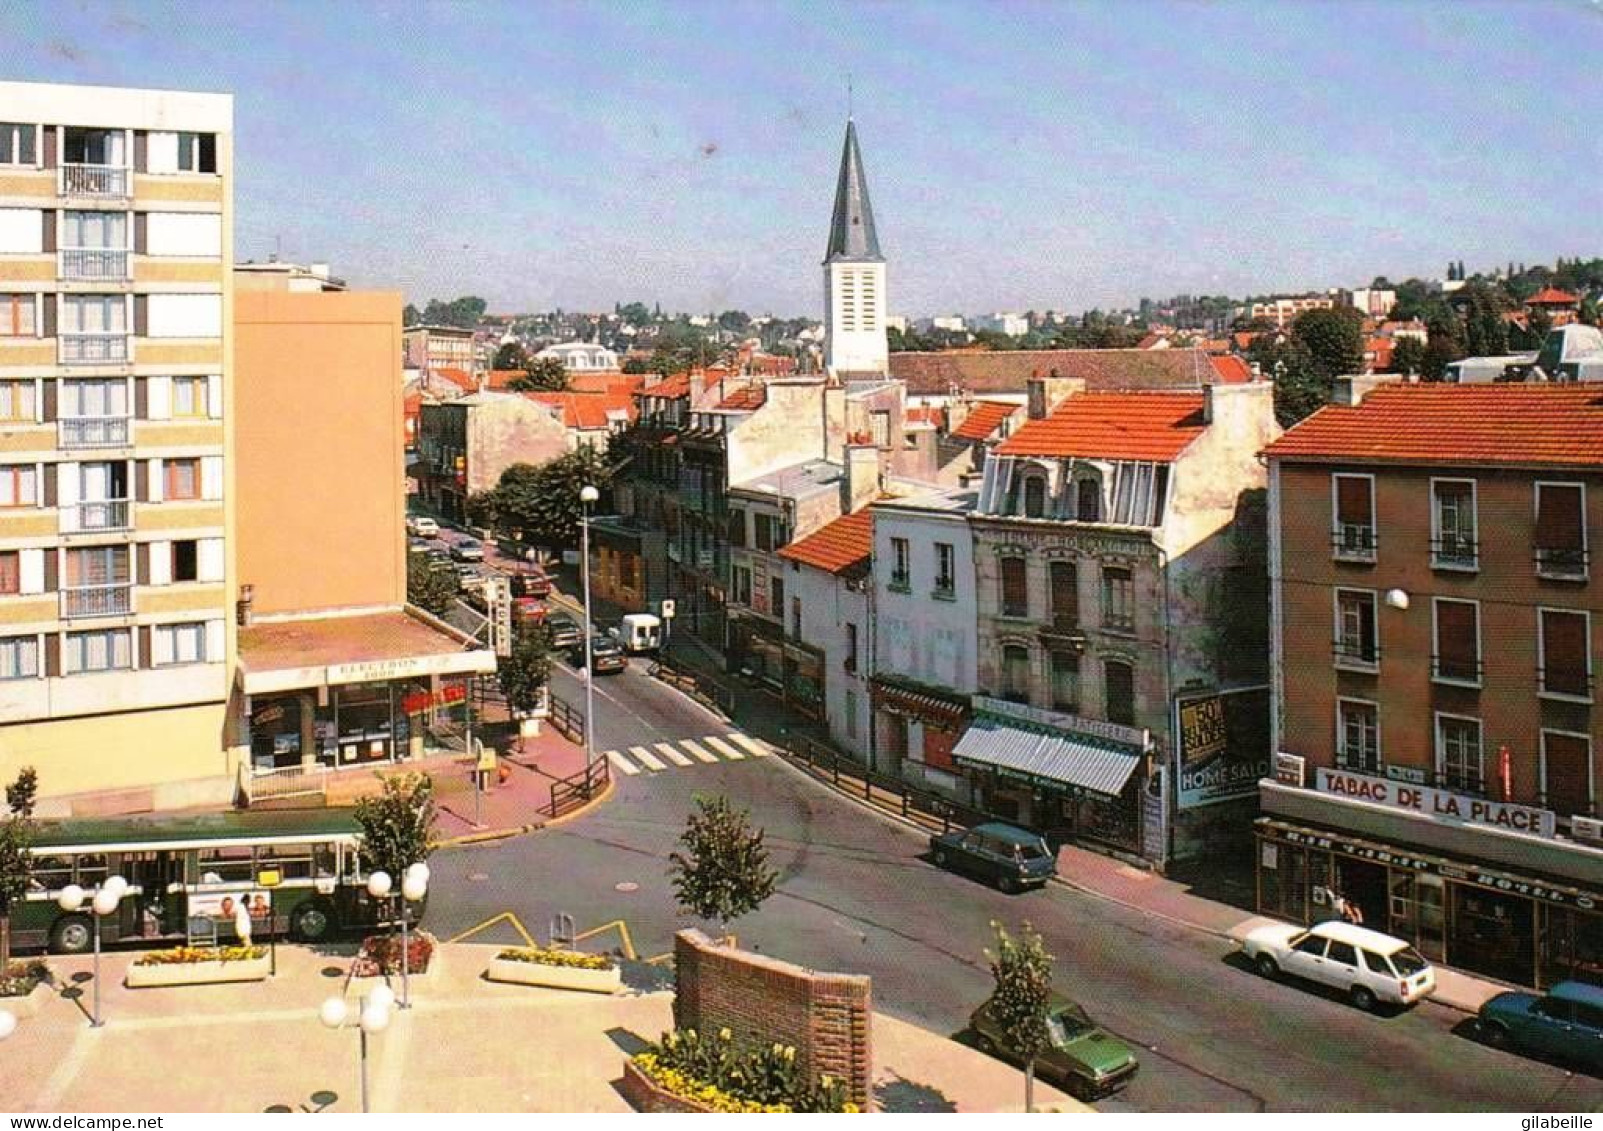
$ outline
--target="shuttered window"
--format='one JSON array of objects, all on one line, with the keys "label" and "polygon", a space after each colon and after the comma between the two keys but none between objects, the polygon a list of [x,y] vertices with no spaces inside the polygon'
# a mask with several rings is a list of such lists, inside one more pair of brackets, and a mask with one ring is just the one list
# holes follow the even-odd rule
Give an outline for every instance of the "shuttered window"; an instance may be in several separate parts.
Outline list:
[{"label": "shuttered window", "polygon": [[1028,703],[1029,699],[1030,669],[1029,651],[1025,648],[1017,645],[1009,645],[1002,648],[1002,698],[1013,702]]},{"label": "shuttered window", "polygon": [[1544,609],[1540,611],[1541,631],[1540,683],[1543,692],[1584,697],[1590,694],[1589,618],[1584,612]]},{"label": "shuttered window", "polygon": [[1474,602],[1440,599],[1435,602],[1436,641],[1435,654],[1435,676],[1439,679],[1479,683],[1480,675],[1480,659],[1478,621],[1478,607]]},{"label": "shuttered window", "polygon": [[1135,726],[1134,671],[1130,664],[1119,661],[1109,661],[1104,664],[1106,715],[1108,721],[1125,726]]},{"label": "shuttered window", "polygon": [[1053,624],[1058,631],[1071,631],[1078,628],[1080,620],[1078,584],[1078,570],[1075,563],[1064,561],[1052,561],[1049,566]]},{"label": "shuttered window", "polygon": [[1026,563],[1024,557],[1004,557],[1000,561],[1002,615],[1008,617],[1028,617],[1028,600]]},{"label": "shuttered window", "polygon": [[1372,561],[1375,549],[1375,526],[1373,502],[1373,482],[1368,476],[1336,475],[1334,479],[1335,510],[1334,539],[1337,557]]},{"label": "shuttered window", "polygon": [[1562,817],[1591,813],[1593,793],[1591,778],[1591,744],[1589,738],[1583,735],[1544,731],[1542,735],[1544,805]]}]

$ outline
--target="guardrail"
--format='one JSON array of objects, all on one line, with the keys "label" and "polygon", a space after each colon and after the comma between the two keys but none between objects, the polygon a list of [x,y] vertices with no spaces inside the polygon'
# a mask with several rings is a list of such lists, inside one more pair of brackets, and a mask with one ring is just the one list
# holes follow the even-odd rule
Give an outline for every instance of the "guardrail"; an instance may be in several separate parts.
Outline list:
[{"label": "guardrail", "polygon": [[732,713],[737,696],[737,691],[706,675],[674,667],[667,660],[658,659],[648,670],[649,674],[702,703],[710,709],[727,715]]},{"label": "guardrail", "polygon": [[314,767],[294,766],[256,773],[248,764],[241,764],[240,791],[246,808],[266,800],[308,796],[315,796],[326,799],[328,778],[331,770],[320,763]]},{"label": "guardrail", "polygon": [[607,758],[597,758],[583,769],[568,777],[551,783],[550,800],[540,811],[549,818],[554,819],[583,806],[606,788],[610,781],[610,768]]},{"label": "guardrail", "polygon": [[555,729],[571,742],[583,746],[585,739],[585,720],[583,714],[553,692],[549,696],[549,713],[548,720]]}]

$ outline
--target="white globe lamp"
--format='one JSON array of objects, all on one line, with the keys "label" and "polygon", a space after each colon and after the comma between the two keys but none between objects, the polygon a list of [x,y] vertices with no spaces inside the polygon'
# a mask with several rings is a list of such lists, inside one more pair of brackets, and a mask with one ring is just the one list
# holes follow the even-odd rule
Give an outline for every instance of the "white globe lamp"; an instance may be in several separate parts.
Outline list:
[{"label": "white globe lamp", "polygon": [[372,897],[380,899],[385,898],[390,894],[393,886],[392,878],[387,872],[380,870],[371,873],[367,882],[367,890]]},{"label": "white globe lamp", "polygon": [[332,1029],[339,1029],[345,1024],[348,1014],[348,1008],[343,998],[337,997],[330,997],[320,1006],[319,1015],[321,1023],[326,1027]]},{"label": "white globe lamp", "polygon": [[69,912],[77,911],[83,904],[85,897],[84,889],[76,884],[69,884],[60,891],[57,902],[62,909]]}]

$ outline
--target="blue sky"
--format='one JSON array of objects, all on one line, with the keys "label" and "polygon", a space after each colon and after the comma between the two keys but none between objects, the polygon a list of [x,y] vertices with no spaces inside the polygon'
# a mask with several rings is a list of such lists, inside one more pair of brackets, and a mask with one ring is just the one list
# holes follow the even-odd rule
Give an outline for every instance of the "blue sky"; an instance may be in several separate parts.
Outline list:
[{"label": "blue sky", "polygon": [[1596,0],[1188,3],[602,3],[140,3],[11,0],[0,13],[0,74],[13,79],[225,90],[236,95],[238,256],[328,260],[356,284],[402,288],[414,300],[479,292],[497,309],[596,308],[637,298],[673,309],[819,314],[823,255],[850,74],[867,174],[889,271],[891,310],[903,313],[1110,306],[1181,292],[1233,294],[1366,283],[1372,275],[1439,274],[1450,257],[1477,266],[1603,253],[1603,90],[1591,72],[1603,51],[1603,4]]}]

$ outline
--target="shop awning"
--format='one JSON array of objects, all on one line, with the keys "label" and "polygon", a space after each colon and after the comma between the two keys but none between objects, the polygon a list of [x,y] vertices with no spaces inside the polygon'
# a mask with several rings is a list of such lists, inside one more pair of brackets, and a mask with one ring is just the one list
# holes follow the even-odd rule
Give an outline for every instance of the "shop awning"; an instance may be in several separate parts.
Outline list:
[{"label": "shop awning", "polygon": [[956,696],[948,697],[895,684],[876,676],[871,685],[873,700],[876,707],[945,729],[954,729],[962,724],[970,712],[966,700]]},{"label": "shop awning", "polygon": [[358,683],[443,675],[490,673],[496,671],[496,655],[449,625],[409,608],[352,616],[333,616],[255,623],[239,630],[239,667],[242,690],[248,695]]},{"label": "shop awning", "polygon": [[1110,797],[1119,796],[1141,759],[1133,752],[1060,732],[1050,733],[1013,724],[1003,720],[983,715],[973,721],[952,750],[958,764],[997,771],[1004,776],[1048,784],[1066,785]]}]

